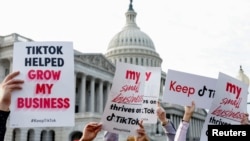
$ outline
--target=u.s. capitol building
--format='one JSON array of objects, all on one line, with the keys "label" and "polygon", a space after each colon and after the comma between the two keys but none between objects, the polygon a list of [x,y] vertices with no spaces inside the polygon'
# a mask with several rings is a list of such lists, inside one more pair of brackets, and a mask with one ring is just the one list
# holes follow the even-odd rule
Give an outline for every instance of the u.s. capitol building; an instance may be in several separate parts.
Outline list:
[{"label": "u.s. capitol building", "polygon": [[[125,26],[111,40],[105,53],[84,53],[74,50],[75,84],[75,127],[59,127],[51,128],[53,127],[41,128],[9,128],[7,122],[7,131],[5,137],[5,141],[76,141],[81,136],[84,125],[91,121],[99,122],[101,118],[110,89],[112,85],[112,81],[114,76],[116,62],[124,62],[143,66],[160,67],[163,61],[156,51],[154,44],[150,37],[145,33],[140,30],[136,23],[136,19],[137,13],[134,11],[132,1],[129,5],[128,11],[125,13],[126,19]],[[12,55],[14,42],[25,42],[34,41],[31,39],[15,33],[8,35],[0,36],[0,80],[2,81],[7,74],[12,71]],[[199,140],[202,127],[207,113],[202,109],[197,109],[192,118],[187,137],[187,141]],[[185,109],[181,106],[165,103],[162,104],[168,114],[166,116],[172,120],[176,128],[177,128],[182,118]],[[148,134],[152,141],[164,141],[166,138],[159,122],[157,124],[149,125],[145,125]],[[162,70],[161,77],[161,86],[159,92],[161,97],[163,92],[165,80],[167,74]],[[101,131],[95,140],[99,141],[103,140],[104,131]],[[120,135],[119,141],[123,141],[126,140],[126,136]]]}]

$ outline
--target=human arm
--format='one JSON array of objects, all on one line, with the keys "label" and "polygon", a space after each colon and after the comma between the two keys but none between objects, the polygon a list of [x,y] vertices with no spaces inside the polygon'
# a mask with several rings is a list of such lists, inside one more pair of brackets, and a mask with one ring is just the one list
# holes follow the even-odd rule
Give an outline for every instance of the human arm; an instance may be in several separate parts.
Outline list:
[{"label": "human arm", "polygon": [[94,140],[97,135],[102,128],[102,124],[95,122],[90,122],[86,125],[85,126],[83,130],[82,136],[79,141],[90,141]]},{"label": "human arm", "polygon": [[1,141],[4,140],[5,133],[6,131],[6,124],[8,117],[10,113],[10,111],[9,107],[11,103],[11,95],[13,91],[22,89],[22,86],[21,86],[24,82],[24,81],[19,79],[15,79],[15,77],[19,75],[21,73],[18,71],[14,72],[13,72],[7,75],[1,83],[0,86],[0,139]]},{"label": "human arm", "polygon": [[6,124],[8,117],[10,113],[10,111],[2,111],[1,109],[0,114],[0,140],[3,141],[5,136],[6,130]]},{"label": "human arm", "polygon": [[249,115],[248,113],[245,113],[241,121],[241,125],[249,125],[250,124],[249,121],[249,117],[248,119]]},{"label": "human arm", "polygon": [[176,130],[172,122],[168,119],[167,119],[165,110],[160,106],[159,102],[158,101],[157,112],[157,116],[159,120],[160,121],[162,126],[167,138],[168,138],[168,141],[174,141],[175,136],[176,132]]},{"label": "human arm", "polygon": [[9,107],[11,103],[11,95],[13,91],[22,89],[22,86],[21,86],[24,82],[24,81],[20,79],[16,79],[14,78],[20,74],[20,72],[18,71],[14,72],[13,72],[7,75],[0,85],[0,110],[3,111],[7,111],[7,112],[9,111]]},{"label": "human arm", "polygon": [[137,132],[138,134],[136,138],[136,141],[149,141],[149,139],[147,135],[143,125],[143,121],[141,120],[139,123],[139,129],[137,129]]},{"label": "human arm", "polygon": [[188,130],[190,121],[192,116],[195,109],[195,104],[193,100],[191,106],[185,106],[185,112],[183,118],[178,127],[174,141],[186,141],[186,137],[187,131]]}]

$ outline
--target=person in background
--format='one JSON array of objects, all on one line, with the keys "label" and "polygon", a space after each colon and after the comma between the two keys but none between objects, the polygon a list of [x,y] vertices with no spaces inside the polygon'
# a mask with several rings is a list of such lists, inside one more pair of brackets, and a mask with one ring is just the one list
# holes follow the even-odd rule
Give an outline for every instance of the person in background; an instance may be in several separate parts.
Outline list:
[{"label": "person in background", "polygon": [[247,113],[245,113],[243,119],[241,120],[241,124],[244,125],[250,125],[249,120],[249,114]]},{"label": "person in background", "polygon": [[[97,122],[90,122],[84,127],[82,136],[79,141],[93,141],[96,137],[98,133],[102,130],[102,124]],[[130,141],[149,141],[149,139],[146,133],[143,125],[143,121],[140,121],[139,125],[139,129],[137,129],[138,136],[129,136],[127,140]],[[104,137],[104,141],[118,141],[118,134],[114,133],[106,132],[105,136]]]},{"label": "person in background", "polygon": [[137,130],[138,136],[137,137],[137,141],[150,141],[148,136],[147,135],[143,125],[143,121],[142,120],[139,124],[140,128],[138,129]]},{"label": "person in background", "polygon": [[12,92],[16,90],[20,90],[22,89],[22,85],[24,82],[24,81],[19,79],[15,79],[15,77],[19,75],[20,73],[18,70],[7,75],[1,83],[0,86],[0,141],[3,141],[5,136],[6,130],[6,125],[8,117],[10,113],[10,109],[9,109],[11,102],[11,98]]},{"label": "person in background", "polygon": [[165,133],[167,137],[168,141],[174,141],[175,136],[176,134],[176,130],[172,122],[168,119],[167,119],[165,110],[160,106],[160,102],[158,102],[156,113],[157,111],[157,115],[159,121],[160,121]]},{"label": "person in background", "polygon": [[180,123],[176,132],[176,135],[174,141],[186,141],[186,137],[188,128],[189,128],[190,122],[191,119],[195,109],[195,104],[193,100],[191,106],[185,106],[185,111],[182,121]]},{"label": "person in background", "polygon": [[117,133],[113,133],[109,132],[106,131],[104,135],[104,141],[118,141],[119,139],[119,135]]},{"label": "person in background", "polygon": [[158,101],[157,114],[159,120],[160,120],[163,127],[166,135],[169,141],[186,141],[186,137],[187,131],[189,127],[189,123],[193,114],[193,113],[195,109],[195,104],[196,103],[192,102],[191,106],[185,106],[185,112],[183,116],[183,118],[179,125],[177,129],[177,132],[173,124],[170,120],[166,118],[166,114],[165,110],[161,107],[159,102]]},{"label": "person in background", "polygon": [[86,125],[84,126],[86,127],[84,127],[82,135],[79,141],[92,141],[96,138],[97,134],[101,131],[102,127],[102,124],[100,123],[94,122],[90,122]]}]

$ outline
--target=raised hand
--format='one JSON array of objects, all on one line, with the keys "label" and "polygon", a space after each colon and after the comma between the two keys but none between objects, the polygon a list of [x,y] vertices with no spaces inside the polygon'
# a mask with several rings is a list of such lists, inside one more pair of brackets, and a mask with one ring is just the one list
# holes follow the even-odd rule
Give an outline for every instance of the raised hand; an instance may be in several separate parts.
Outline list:
[{"label": "raised hand", "polygon": [[20,74],[20,72],[18,71],[14,72],[13,72],[7,75],[0,85],[0,110],[7,111],[9,111],[9,107],[11,103],[11,95],[13,91],[22,89],[22,86],[21,86],[24,82],[24,81],[20,79],[16,79],[14,78]]}]

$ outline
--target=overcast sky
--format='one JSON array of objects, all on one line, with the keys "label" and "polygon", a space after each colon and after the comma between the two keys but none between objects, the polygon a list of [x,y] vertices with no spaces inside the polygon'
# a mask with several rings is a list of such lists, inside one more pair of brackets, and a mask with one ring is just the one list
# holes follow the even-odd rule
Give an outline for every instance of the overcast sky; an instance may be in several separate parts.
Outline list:
[{"label": "overcast sky", "polygon": [[[246,75],[250,76],[250,0],[133,0],[133,7],[137,14],[136,21],[141,30],[150,36],[154,43],[156,49],[163,61],[162,68],[166,73],[168,69],[180,70],[186,72],[210,77],[217,78],[220,71],[233,77],[237,76],[241,64]],[[125,23],[125,13],[128,9],[130,0],[1,0],[1,6],[0,11],[1,15],[0,30],[0,36],[4,36],[13,33],[17,33],[21,35],[32,39],[36,41],[73,41],[74,49],[86,53],[105,53],[109,42],[115,34],[122,30]]]}]

